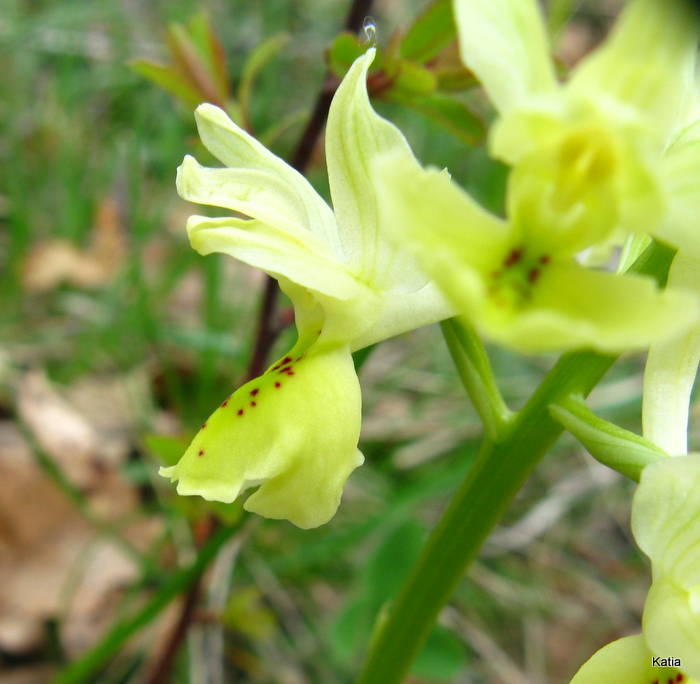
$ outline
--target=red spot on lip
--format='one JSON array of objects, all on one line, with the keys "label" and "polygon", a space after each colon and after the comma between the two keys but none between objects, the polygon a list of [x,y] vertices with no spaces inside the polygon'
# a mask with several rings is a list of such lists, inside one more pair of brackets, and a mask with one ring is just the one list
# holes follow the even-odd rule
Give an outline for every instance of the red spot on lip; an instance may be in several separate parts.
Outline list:
[{"label": "red spot on lip", "polygon": [[285,375],[291,376],[295,374],[291,369],[286,369],[285,373],[287,374]]},{"label": "red spot on lip", "polygon": [[259,393],[259,389],[257,388],[255,389],[253,389],[250,393],[251,396],[255,396]]},{"label": "red spot on lip", "polygon": [[237,412],[237,414],[238,416],[242,416],[244,414],[244,410],[243,409],[239,409]]},{"label": "red spot on lip", "polygon": [[200,429],[205,429],[207,427],[207,423],[206,422],[202,424]]},{"label": "red spot on lip", "polygon": [[532,285],[533,284],[538,280],[540,274],[540,270],[537,268],[533,268],[528,272],[527,277],[528,283],[529,281]]},{"label": "red spot on lip", "polygon": [[678,674],[675,681],[680,682],[684,681],[684,676],[682,673],[678,673]]},{"label": "red spot on lip", "polygon": [[203,449],[200,449],[198,452],[198,457],[202,457],[204,454],[205,453]]},{"label": "red spot on lip", "polygon": [[540,264],[545,265],[549,263],[550,262],[550,258],[548,255],[544,255],[540,257],[539,262]]},{"label": "red spot on lip", "polygon": [[509,267],[514,265],[520,261],[523,255],[523,248],[516,248],[511,251],[506,258],[503,263],[505,267]]},{"label": "red spot on lip", "polygon": [[254,407],[257,405],[257,402],[253,401],[252,400],[250,404],[253,408]]},{"label": "red spot on lip", "polygon": [[221,405],[222,408],[226,407],[228,404],[228,400],[225,400]]},{"label": "red spot on lip", "polygon": [[281,387],[281,383],[279,382],[275,382],[274,384],[275,388],[277,388]]},{"label": "red spot on lip", "polygon": [[291,370],[291,366],[287,366],[283,368],[282,368],[277,372],[281,373],[285,373],[290,371]]}]

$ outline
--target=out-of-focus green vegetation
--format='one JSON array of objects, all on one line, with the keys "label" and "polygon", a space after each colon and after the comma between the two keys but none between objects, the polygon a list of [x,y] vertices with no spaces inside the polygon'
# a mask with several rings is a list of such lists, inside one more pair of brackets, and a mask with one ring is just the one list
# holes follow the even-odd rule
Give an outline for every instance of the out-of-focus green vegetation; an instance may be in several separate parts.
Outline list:
[{"label": "out-of-focus green vegetation", "polygon": [[[188,247],[183,227],[191,208],[175,196],[174,169],[198,144],[190,111],[126,65],[134,57],[166,61],[165,30],[170,22],[189,22],[195,8],[188,2],[3,1],[0,22],[0,468],[5,492],[0,497],[0,615],[0,681],[46,681],[102,638],[109,626],[161,592],[174,568],[192,563],[198,531],[211,514],[229,522],[239,519],[241,509],[179,498],[155,473],[159,464],[177,459],[188,435],[243,376],[250,355],[262,279],[248,268],[217,256],[202,258]],[[376,616],[397,589],[425,535],[473,458],[481,428],[462,392],[437,329],[430,328],[381,344],[362,368],[365,419],[362,446],[368,462],[352,478],[337,518],[319,530],[301,531],[284,522],[250,519],[219,556],[206,583],[190,636],[175,662],[173,682],[350,682]],[[595,647],[635,626],[645,584],[640,561],[628,534],[626,486],[565,442],[539,469],[463,584],[415,666],[415,682],[564,682]],[[323,81],[324,51],[341,30],[345,4],[313,1],[214,2],[203,3],[226,53],[235,93],[248,55],[265,39],[284,32],[290,39],[260,72],[250,94],[250,127],[261,134],[284,120],[291,124],[272,142],[275,152],[288,157]],[[485,153],[396,99],[376,102],[379,111],[401,125],[422,161],[449,168],[454,177],[491,208],[502,208],[505,171]],[[126,645],[93,682],[144,682],[176,620],[176,608]],[[593,399],[599,413],[623,423],[639,413],[638,359],[617,366]],[[517,407],[549,364],[549,359],[523,359],[494,348],[494,364],[506,398]],[[386,1],[373,10],[381,46],[398,26],[407,26],[425,3]],[[93,443],[60,449],[67,422],[56,408],[58,398],[92,430]],[[21,574],[56,589],[50,597],[21,599]],[[327,195],[321,146],[309,177]],[[106,566],[93,564],[95,549],[112,548]],[[487,119],[486,102],[474,91],[470,104]],[[76,461],[89,463],[89,475],[73,472]],[[293,334],[288,329],[277,343],[281,350]]]}]

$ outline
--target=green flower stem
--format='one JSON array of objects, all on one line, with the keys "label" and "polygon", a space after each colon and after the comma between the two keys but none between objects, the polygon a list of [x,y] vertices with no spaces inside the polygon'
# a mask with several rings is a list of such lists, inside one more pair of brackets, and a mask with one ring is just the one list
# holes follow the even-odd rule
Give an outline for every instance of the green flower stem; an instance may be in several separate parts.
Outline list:
[{"label": "green flower stem", "polygon": [[79,660],[69,665],[54,679],[53,684],[81,684],[98,681],[96,675],[123,646],[127,639],[151,622],[173,600],[197,580],[217,555],[222,546],[238,531],[245,518],[244,515],[240,521],[232,526],[220,527],[206,542],[191,565],[172,573],[169,578],[149,601],[132,616],[115,624],[101,641]]},{"label": "green flower stem", "polygon": [[[413,659],[427,637],[442,607],[449,599],[485,540],[539,461],[564,429],[551,416],[548,408],[571,394],[587,395],[615,361],[617,357],[582,350],[562,356],[520,412],[516,414],[498,441],[486,440],[481,452],[429,538],[421,556],[394,603],[378,623],[358,684],[398,684],[407,673]],[[655,277],[660,283],[664,283],[674,252],[663,245],[655,244],[645,251],[630,270]]]},{"label": "green flower stem", "polygon": [[440,323],[443,335],[462,382],[482,420],[486,436],[491,439],[496,439],[504,430],[512,416],[500,393],[485,349],[478,335],[464,320],[448,319]]},{"label": "green flower stem", "polygon": [[665,451],[653,443],[635,434],[599,417],[589,409],[581,397],[569,396],[550,406],[550,415],[578,439],[594,458],[603,464],[638,482],[642,471],[648,464],[670,456]]}]

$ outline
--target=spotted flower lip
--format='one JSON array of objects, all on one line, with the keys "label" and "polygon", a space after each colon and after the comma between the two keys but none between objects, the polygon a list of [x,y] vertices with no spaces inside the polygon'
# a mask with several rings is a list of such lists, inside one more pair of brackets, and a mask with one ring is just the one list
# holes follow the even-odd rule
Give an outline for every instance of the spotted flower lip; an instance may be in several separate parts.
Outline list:
[{"label": "spotted flower lip", "polygon": [[353,350],[452,315],[453,309],[410,256],[385,238],[379,215],[380,198],[366,172],[375,157],[395,149],[411,157],[409,146],[399,130],[372,110],[366,90],[366,74],[376,52],[372,49],[356,60],[338,88],[330,107],[326,135],[326,152],[333,211],[304,177],[231,121],[224,111],[208,103],[198,106],[195,115],[201,139],[210,152],[227,166],[207,169],[188,155],[178,170],[177,187],[183,199],[231,210],[239,215],[219,217],[193,216],[186,222],[190,243],[201,254],[220,252],[257,267],[276,278],[294,306],[298,339],[295,346],[260,376],[237,390],[208,418],[176,466],[161,469],[160,474],[178,482],[177,492],[229,503],[250,487],[259,487],[245,502],[245,508],[264,516],[287,520],[304,529],[328,522],[338,507],[345,481],[363,459],[358,447],[361,413],[360,390],[351,355]]}]

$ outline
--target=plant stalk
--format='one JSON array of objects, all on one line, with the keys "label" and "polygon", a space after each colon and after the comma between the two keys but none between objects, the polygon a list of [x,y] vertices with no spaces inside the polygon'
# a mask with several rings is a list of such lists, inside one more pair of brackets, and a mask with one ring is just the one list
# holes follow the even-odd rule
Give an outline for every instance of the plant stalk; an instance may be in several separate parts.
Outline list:
[{"label": "plant stalk", "polygon": [[[587,396],[618,357],[590,351],[578,351],[563,355],[548,374],[523,408],[514,417],[498,441],[486,440],[482,450],[430,536],[418,561],[394,603],[378,623],[358,684],[397,684],[402,681],[433,626],[442,608],[448,601],[483,544],[535,467],[564,429],[550,415],[549,406],[573,394]],[[674,252],[661,244],[651,244],[629,271],[654,277],[659,283],[664,283]]]}]

